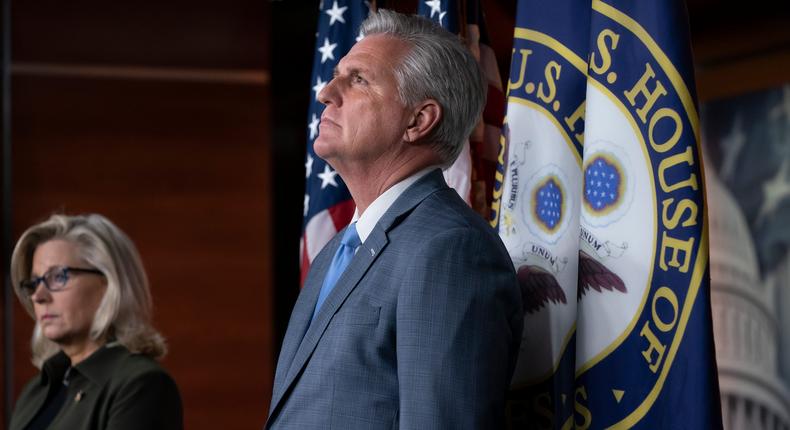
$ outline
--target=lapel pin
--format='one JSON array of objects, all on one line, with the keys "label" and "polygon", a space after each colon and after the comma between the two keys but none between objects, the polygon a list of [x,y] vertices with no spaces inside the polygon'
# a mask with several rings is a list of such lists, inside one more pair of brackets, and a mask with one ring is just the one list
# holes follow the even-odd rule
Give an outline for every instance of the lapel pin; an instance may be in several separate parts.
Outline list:
[{"label": "lapel pin", "polygon": [[81,389],[80,392],[79,390],[75,396],[74,401],[79,403],[84,396],[84,393]]},{"label": "lapel pin", "polygon": [[371,256],[375,256],[375,250],[371,248],[370,250]]}]

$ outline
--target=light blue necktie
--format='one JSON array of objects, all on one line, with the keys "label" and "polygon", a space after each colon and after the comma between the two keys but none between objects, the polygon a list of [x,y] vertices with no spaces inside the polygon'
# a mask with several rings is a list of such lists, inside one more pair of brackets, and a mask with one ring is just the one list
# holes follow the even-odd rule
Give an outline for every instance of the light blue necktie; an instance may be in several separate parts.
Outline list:
[{"label": "light blue necktie", "polygon": [[347,228],[339,246],[334,256],[329,269],[326,275],[321,289],[318,298],[313,315],[314,320],[320,308],[325,300],[331,292],[337,281],[353,258],[356,249],[361,243],[360,239],[357,233],[355,223],[351,223]]}]

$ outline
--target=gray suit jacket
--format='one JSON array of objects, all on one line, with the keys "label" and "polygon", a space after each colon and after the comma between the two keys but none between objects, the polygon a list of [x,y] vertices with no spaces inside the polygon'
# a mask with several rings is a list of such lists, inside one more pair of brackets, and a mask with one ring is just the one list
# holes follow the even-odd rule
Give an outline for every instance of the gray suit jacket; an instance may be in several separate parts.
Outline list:
[{"label": "gray suit jacket", "polygon": [[267,429],[483,429],[503,427],[506,392],[514,369],[522,328],[523,313],[519,290],[511,261],[498,235],[447,186],[439,170],[433,171],[408,188],[385,214],[362,245],[313,321],[309,323],[322,282],[343,233],[332,239],[314,261],[302,291],[294,307],[278,361]]}]

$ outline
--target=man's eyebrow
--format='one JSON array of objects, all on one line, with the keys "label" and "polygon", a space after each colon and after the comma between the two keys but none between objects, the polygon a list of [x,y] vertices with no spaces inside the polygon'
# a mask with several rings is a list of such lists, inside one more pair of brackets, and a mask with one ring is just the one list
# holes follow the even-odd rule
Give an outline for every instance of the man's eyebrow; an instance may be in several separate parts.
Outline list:
[{"label": "man's eyebrow", "polygon": [[[369,75],[370,73],[367,69],[359,67],[349,67],[347,70],[347,74],[350,75],[358,75],[360,74],[365,75]],[[333,70],[333,78],[338,76],[339,74],[340,76],[339,66],[335,66]]]}]

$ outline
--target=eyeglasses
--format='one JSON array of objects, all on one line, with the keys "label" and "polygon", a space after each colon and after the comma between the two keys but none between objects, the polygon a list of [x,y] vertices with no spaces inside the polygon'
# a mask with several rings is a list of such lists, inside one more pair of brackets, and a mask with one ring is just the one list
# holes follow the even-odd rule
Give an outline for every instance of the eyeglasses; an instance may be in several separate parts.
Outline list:
[{"label": "eyeglasses", "polygon": [[32,296],[37,289],[39,284],[43,282],[45,288],[51,292],[60,291],[64,289],[69,279],[70,274],[86,273],[104,276],[102,272],[96,269],[56,266],[51,268],[41,276],[26,280],[20,281],[20,287],[28,296]]}]

